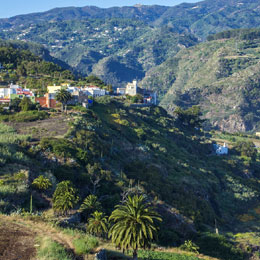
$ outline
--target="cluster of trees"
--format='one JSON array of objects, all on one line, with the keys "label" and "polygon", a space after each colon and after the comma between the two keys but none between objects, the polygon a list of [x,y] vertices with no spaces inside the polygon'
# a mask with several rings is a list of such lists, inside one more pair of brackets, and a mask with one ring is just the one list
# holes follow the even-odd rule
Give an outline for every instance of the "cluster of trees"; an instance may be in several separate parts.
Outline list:
[{"label": "cluster of trees", "polygon": [[34,104],[31,100],[31,99],[27,97],[23,97],[23,99],[17,98],[16,98],[12,100],[11,101],[10,109],[16,112],[25,111],[34,110],[38,108],[39,108],[38,104]]},{"label": "cluster of trees", "polygon": [[[155,240],[158,229],[157,224],[162,220],[159,214],[154,209],[151,204],[146,201],[144,196],[140,195],[128,196],[124,203],[117,205],[109,218],[103,213],[101,204],[96,196],[90,193],[84,200],[79,209],[80,212],[84,214],[87,220],[86,228],[88,232],[97,236],[104,237],[108,236],[116,246],[124,250],[132,248],[133,252],[133,259],[137,259],[138,248],[145,248],[149,247],[152,241]],[[70,181],[62,181],[57,186],[53,195],[52,200],[53,209],[55,213],[65,215],[76,206],[79,201],[76,190]],[[33,180],[32,186],[40,191],[44,191],[50,188],[52,184],[49,179],[41,175],[37,178]]]},{"label": "cluster of trees", "polygon": [[235,143],[233,147],[237,153],[238,153],[242,156],[250,157],[253,161],[255,161],[257,156],[257,150],[254,143],[251,141],[239,141]]},{"label": "cluster of trees", "polygon": [[238,38],[236,39],[243,40],[250,40],[259,39],[260,37],[260,30],[258,29],[237,29],[233,30],[230,30],[221,32],[213,35],[209,35],[207,38],[208,41],[223,39]]},{"label": "cluster of trees", "polygon": [[176,117],[179,123],[189,127],[196,128],[194,127],[200,128],[205,120],[201,119],[202,113],[199,106],[192,106],[192,107],[185,110],[180,107],[176,107],[175,111],[174,109],[174,114]]}]

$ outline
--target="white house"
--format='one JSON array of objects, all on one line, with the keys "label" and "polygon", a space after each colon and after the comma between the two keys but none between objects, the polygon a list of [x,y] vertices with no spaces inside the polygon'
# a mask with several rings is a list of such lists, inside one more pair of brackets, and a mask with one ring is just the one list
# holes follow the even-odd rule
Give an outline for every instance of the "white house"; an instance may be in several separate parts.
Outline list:
[{"label": "white house", "polygon": [[125,95],[125,92],[126,88],[117,88],[116,93],[116,94],[121,95]]},{"label": "white house", "polygon": [[100,96],[105,96],[106,94],[106,90],[100,88],[96,86],[88,86],[84,88],[81,90],[89,96],[97,97]]},{"label": "white house", "polygon": [[227,155],[228,153],[228,147],[226,143],[225,142],[223,146],[216,144],[213,145],[216,153],[218,155]]}]

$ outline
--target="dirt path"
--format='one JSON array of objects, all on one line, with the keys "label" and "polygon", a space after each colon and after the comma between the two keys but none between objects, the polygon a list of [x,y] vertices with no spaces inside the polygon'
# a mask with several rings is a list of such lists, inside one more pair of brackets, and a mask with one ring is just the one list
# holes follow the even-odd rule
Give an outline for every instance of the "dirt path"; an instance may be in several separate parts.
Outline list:
[{"label": "dirt path", "polygon": [[83,258],[75,255],[71,236],[65,234],[45,223],[41,222],[35,222],[28,220],[20,218],[14,217],[9,217],[0,215],[0,260],[35,260],[36,251],[35,247],[36,243],[36,237],[48,237],[60,244],[70,252],[74,255],[74,260],[82,260]]},{"label": "dirt path", "polygon": [[36,234],[29,229],[8,221],[9,222],[3,221],[0,216],[0,260],[26,260],[33,259],[36,253],[35,246],[35,240]]}]

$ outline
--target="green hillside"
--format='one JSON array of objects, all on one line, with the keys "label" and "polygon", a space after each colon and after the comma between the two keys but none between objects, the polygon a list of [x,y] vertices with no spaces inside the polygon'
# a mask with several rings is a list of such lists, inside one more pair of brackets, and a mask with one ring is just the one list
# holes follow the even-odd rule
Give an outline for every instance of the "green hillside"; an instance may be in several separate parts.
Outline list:
[{"label": "green hillside", "polygon": [[49,22],[32,25],[28,28],[27,24],[15,29],[8,29],[2,32],[2,37],[6,39],[14,39],[18,38],[24,41],[32,41],[42,44],[48,48],[51,54],[58,59],[64,61],[76,70],[85,75],[94,74],[101,77],[104,81],[117,87],[121,86],[134,79],[142,79],[148,69],[160,64],[169,57],[176,54],[180,49],[192,46],[197,43],[197,38],[188,34],[179,34],[167,26],[160,28],[154,28],[139,20],[132,20],[120,18],[106,19],[105,21],[101,19],[76,20],[57,22]]},{"label": "green hillside", "polygon": [[[20,208],[28,209],[30,185],[33,179],[42,174],[51,179],[55,185],[64,180],[71,180],[77,189],[80,200],[76,210],[87,195],[94,194],[99,198],[104,211],[108,216],[125,194],[145,194],[164,218],[159,233],[159,244],[171,246],[182,244],[184,240],[192,239],[199,245],[201,253],[222,259],[244,259],[245,255],[229,241],[230,237],[218,236],[213,234],[216,220],[222,233],[233,232],[258,231],[259,226],[244,222],[244,215],[254,214],[254,224],[259,218],[256,212],[259,205],[259,161],[258,157],[233,150],[229,156],[221,157],[214,155],[211,142],[201,130],[196,130],[193,126],[199,126],[199,121],[193,119],[197,119],[197,110],[175,119],[169,116],[164,109],[157,107],[131,107],[126,101],[109,97],[104,97],[96,100],[94,107],[81,114],[77,113],[68,115],[62,120],[69,123],[68,131],[65,136],[57,136],[60,127],[64,127],[64,123],[50,124],[50,120],[61,120],[53,115],[46,125],[47,132],[41,132],[38,123],[30,123],[30,128],[25,124],[13,124],[17,131],[29,134],[20,141],[21,136],[13,138],[14,131],[1,125],[2,132],[1,149],[2,164],[0,174],[2,182],[1,191],[2,198],[1,207],[1,212],[7,213]],[[48,200],[42,199],[40,194],[36,192],[34,196],[34,210],[48,210],[50,205]],[[23,185],[25,178],[29,185],[18,189],[14,189],[15,185]],[[39,128],[38,133],[34,128]],[[9,139],[13,141],[7,143]]]},{"label": "green hillside", "polygon": [[[50,56],[47,50],[38,45],[32,44],[27,44],[17,41],[6,41],[0,40],[0,62],[3,67],[0,72],[0,79],[1,85],[6,85],[11,83],[11,82],[20,84],[25,85],[29,88],[33,89],[37,89],[41,93],[45,93],[47,85],[64,80],[70,80],[75,78],[72,72],[56,64],[55,62],[59,63],[58,61]],[[32,53],[32,51],[38,54],[38,56]],[[45,61],[44,58],[52,61]],[[69,65],[64,66],[69,68]],[[60,64],[64,64],[61,61]]]},{"label": "green hillside", "polygon": [[260,30],[236,30],[222,33],[211,37],[219,40],[213,40],[179,52],[175,57],[171,58],[156,68],[150,69],[142,83],[143,87],[151,87],[159,91],[161,98],[161,104],[170,111],[176,106],[188,107],[194,105],[200,105],[204,114],[205,118],[209,119],[212,126],[225,131],[256,131],[259,127],[259,57],[259,52],[260,42],[258,34]]}]

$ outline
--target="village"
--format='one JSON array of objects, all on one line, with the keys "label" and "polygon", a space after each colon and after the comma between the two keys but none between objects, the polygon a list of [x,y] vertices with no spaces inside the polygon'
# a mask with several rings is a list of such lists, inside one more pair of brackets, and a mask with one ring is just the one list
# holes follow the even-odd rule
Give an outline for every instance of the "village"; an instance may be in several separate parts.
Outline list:
[{"label": "village", "polygon": [[43,95],[37,95],[35,91],[28,89],[22,87],[11,83],[9,86],[0,88],[0,104],[5,104],[7,108],[8,108],[12,101],[17,98],[22,99],[26,97],[30,99],[32,103],[39,104],[43,108],[56,108],[58,104],[56,97],[57,92],[63,89],[67,91],[71,94],[72,98],[67,104],[74,105],[82,105],[83,107],[87,107],[92,104],[94,98],[103,96],[107,95],[116,96],[129,96],[133,97],[137,95],[141,96],[141,102],[139,99],[138,102],[145,105],[157,105],[157,97],[156,92],[140,88],[137,84],[136,79],[132,83],[128,83],[125,87],[115,89],[112,93],[100,87],[94,85],[80,86],[72,86],[68,83],[64,83],[59,85],[47,86],[47,92]]}]

